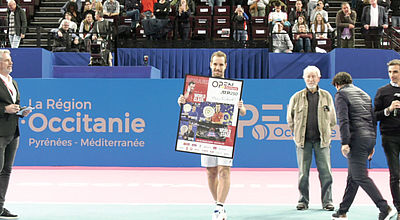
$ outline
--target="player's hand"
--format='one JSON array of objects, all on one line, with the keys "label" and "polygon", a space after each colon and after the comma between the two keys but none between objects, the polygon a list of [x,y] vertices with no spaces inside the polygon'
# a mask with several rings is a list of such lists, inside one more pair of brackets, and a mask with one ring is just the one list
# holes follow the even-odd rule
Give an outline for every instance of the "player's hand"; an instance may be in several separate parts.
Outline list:
[{"label": "player's hand", "polygon": [[244,108],[244,105],[242,100],[241,99],[238,103],[238,108],[240,109]]},{"label": "player's hand", "polygon": [[344,157],[347,158],[350,151],[350,149],[349,145],[342,145],[342,146],[341,150]]},{"label": "player's hand", "polygon": [[186,102],[186,101],[183,95],[180,95],[177,102],[178,102],[179,105],[185,104]]},{"label": "player's hand", "polygon": [[14,114],[20,111],[20,106],[16,104],[11,104],[7,106],[5,106],[5,113],[12,114]]},{"label": "player's hand", "polygon": [[369,160],[371,160],[375,152],[375,148],[373,148],[371,153],[369,154],[368,159]]}]

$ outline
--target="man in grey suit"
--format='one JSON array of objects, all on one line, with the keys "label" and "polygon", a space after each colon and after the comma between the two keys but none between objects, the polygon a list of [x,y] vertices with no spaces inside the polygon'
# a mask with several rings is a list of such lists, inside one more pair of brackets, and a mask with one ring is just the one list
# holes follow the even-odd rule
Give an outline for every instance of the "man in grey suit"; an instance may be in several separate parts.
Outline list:
[{"label": "man in grey suit", "polygon": [[[19,117],[16,113],[20,111],[20,95],[16,81],[12,79],[11,74],[13,65],[9,50],[0,50],[0,76],[1,80],[0,85],[0,219],[14,219],[18,218],[18,215],[11,214],[4,206],[5,198],[8,186],[13,163],[19,143],[19,129],[18,127]],[[26,110],[21,116],[27,116],[32,110]]]},{"label": "man in grey suit", "polygon": [[382,36],[383,30],[388,28],[388,16],[384,7],[378,5],[376,0],[370,0],[370,5],[364,7],[361,18],[361,22],[363,26],[365,38],[365,43],[368,48],[380,48],[380,41]]}]

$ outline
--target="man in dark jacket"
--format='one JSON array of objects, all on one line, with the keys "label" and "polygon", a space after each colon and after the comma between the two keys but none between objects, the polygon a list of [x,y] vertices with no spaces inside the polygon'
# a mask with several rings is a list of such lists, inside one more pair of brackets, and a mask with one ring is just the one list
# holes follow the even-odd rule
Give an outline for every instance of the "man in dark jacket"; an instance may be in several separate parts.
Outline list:
[{"label": "man in dark jacket", "polygon": [[368,48],[380,48],[380,41],[383,33],[383,29],[388,28],[388,17],[386,11],[384,7],[377,4],[377,0],[370,0],[370,5],[364,7],[361,18],[361,22],[363,26],[363,30],[365,37],[365,43]]},{"label": "man in dark jacket", "polygon": [[344,219],[354,199],[356,195],[359,185],[366,192],[380,210],[379,220],[387,220],[396,214],[396,210],[391,209],[386,201],[383,197],[371,178],[368,177],[368,172],[366,164],[367,160],[372,157],[374,150],[376,135],[376,129],[371,99],[367,93],[352,84],[352,77],[347,72],[340,72],[332,79],[332,84],[336,87],[337,91],[335,95],[335,105],[340,129],[342,149],[341,147],[342,154],[348,159],[348,172],[347,183],[343,200],[338,211],[332,215],[333,219]]},{"label": "man in dark jacket", "polygon": [[18,48],[20,43],[20,40],[25,37],[26,30],[27,26],[27,21],[25,11],[16,4],[15,0],[11,0],[8,2],[7,19],[9,28],[8,30],[8,34],[10,42],[11,48]]},{"label": "man in dark jacket", "polygon": [[[20,135],[18,123],[19,123],[19,117],[17,114],[20,110],[20,92],[17,83],[10,75],[13,65],[9,50],[0,50],[0,128],[0,219],[17,219],[19,215],[11,214],[4,206],[5,198],[15,157],[18,148]],[[21,116],[27,116],[32,110],[26,110]]]},{"label": "man in dark jacket", "polygon": [[53,52],[79,52],[78,46],[79,44],[79,37],[70,31],[69,26],[71,21],[67,20],[63,20],[61,25],[63,26],[58,30],[58,31],[55,37],[55,43],[54,47]]},{"label": "man in dark jacket", "polygon": [[396,59],[388,62],[388,68],[390,83],[378,89],[374,102],[375,107],[374,110],[377,121],[380,121],[380,129],[382,137],[382,145],[385,152],[390,173],[390,187],[394,205],[400,214],[400,185],[399,187],[400,179],[399,159],[400,145],[400,135],[399,137],[400,126],[400,60]]}]

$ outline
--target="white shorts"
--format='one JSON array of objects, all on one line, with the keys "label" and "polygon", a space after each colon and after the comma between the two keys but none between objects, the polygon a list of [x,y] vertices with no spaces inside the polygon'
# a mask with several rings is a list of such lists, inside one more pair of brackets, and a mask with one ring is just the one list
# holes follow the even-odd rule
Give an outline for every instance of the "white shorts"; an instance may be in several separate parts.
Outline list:
[{"label": "white shorts", "polygon": [[233,163],[233,159],[224,158],[212,156],[205,155],[201,155],[201,166],[204,167],[212,167],[223,166],[227,166],[231,167]]}]

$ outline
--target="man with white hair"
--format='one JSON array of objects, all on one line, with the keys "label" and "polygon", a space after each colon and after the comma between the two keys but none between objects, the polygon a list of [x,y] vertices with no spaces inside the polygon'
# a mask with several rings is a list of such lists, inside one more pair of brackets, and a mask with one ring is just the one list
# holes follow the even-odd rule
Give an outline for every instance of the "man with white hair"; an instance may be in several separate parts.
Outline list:
[{"label": "man with white hair", "polygon": [[290,100],[287,112],[287,121],[290,128],[293,133],[294,139],[296,146],[297,158],[299,170],[299,175],[298,188],[300,193],[300,197],[298,201],[297,210],[304,210],[308,209],[309,199],[309,173],[312,160],[312,155],[314,150],[315,159],[319,175],[321,186],[321,191],[322,209],[329,211],[334,211],[332,199],[332,179],[330,155],[330,147],[332,130],[336,124],[336,115],[332,97],[329,92],[318,87],[321,76],[320,71],[316,66],[309,66],[303,70],[303,77],[307,88],[295,93]]},{"label": "man with white hair", "polygon": [[9,0],[8,2],[7,19],[9,28],[8,29],[8,34],[11,47],[12,48],[18,48],[20,43],[20,40],[25,37],[25,35],[27,27],[27,21],[25,12],[21,7],[16,4],[15,0]]}]

